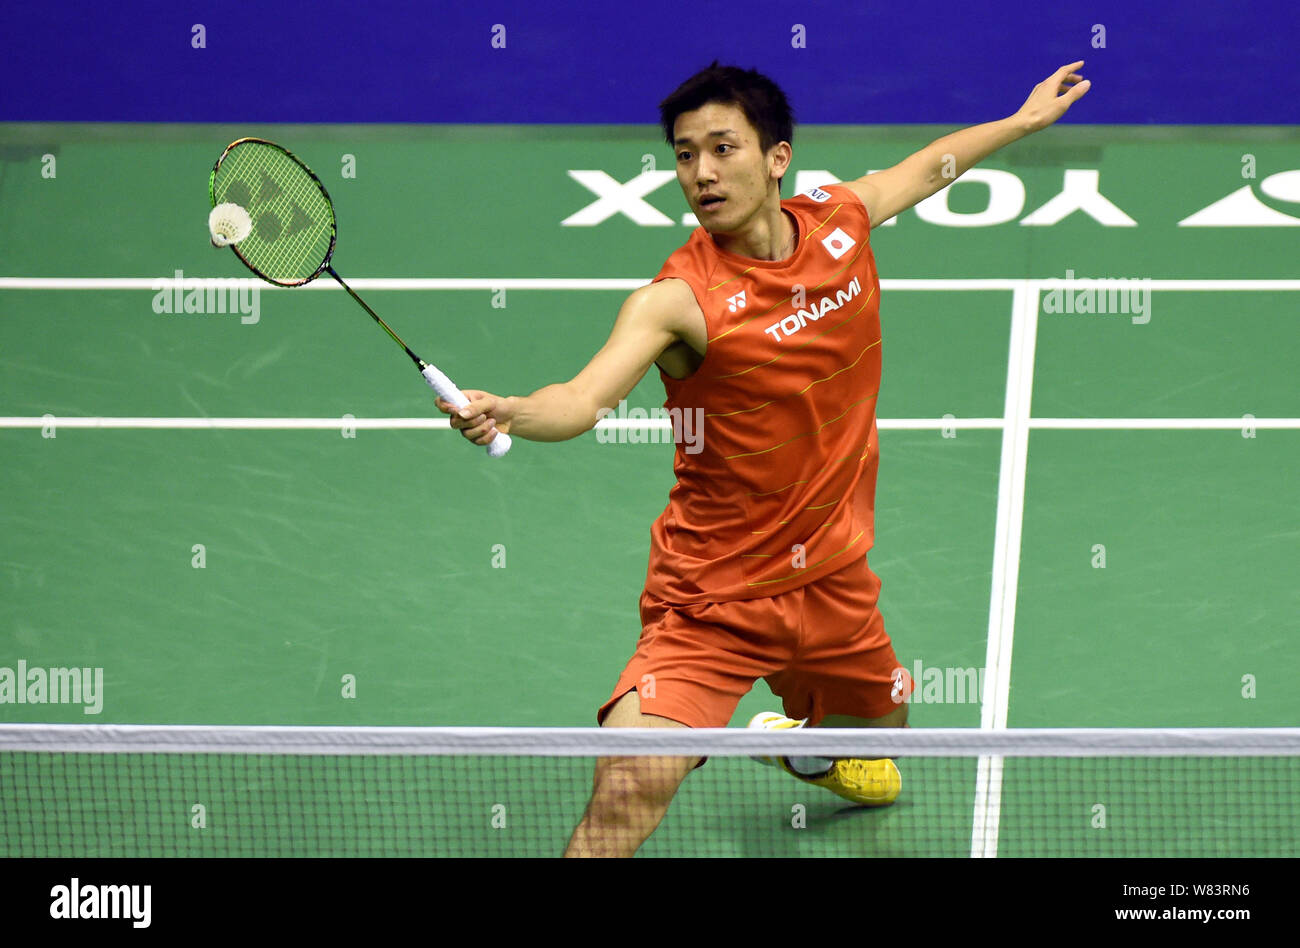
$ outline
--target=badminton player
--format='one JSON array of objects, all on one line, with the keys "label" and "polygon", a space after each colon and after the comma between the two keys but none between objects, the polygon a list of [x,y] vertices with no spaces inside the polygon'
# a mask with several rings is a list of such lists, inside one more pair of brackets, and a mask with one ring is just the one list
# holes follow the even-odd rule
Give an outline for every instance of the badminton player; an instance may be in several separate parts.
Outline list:
[{"label": "badminton player", "polygon": [[[628,394],[653,364],[660,370],[671,418],[698,420],[689,451],[679,436],[668,506],[652,526],[647,581],[639,603],[643,634],[597,718],[604,727],[724,727],[757,678],[765,679],[785,712],[758,715],[750,726],[905,727],[911,683],[895,655],[877,605],[880,581],[866,563],[873,540],[878,447],[876,404],[881,375],[879,280],[869,240],[871,230],[938,191],[996,150],[1055,122],[1091,85],[1078,74],[1082,61],[1064,66],[1037,86],[1014,115],[942,137],[893,167],[849,182],[815,188],[783,201],[780,186],[792,163],[793,116],[781,88],[760,73],[714,64],[683,82],[660,106],[663,132],[673,148],[679,185],[700,226],[646,286],[629,295],[606,343],[577,376],[519,398],[466,389],[471,405],[460,411],[438,402],[466,438],[482,446],[501,432],[539,442],[577,438]],[[598,760],[591,799],[566,855],[632,855],[659,823],[681,782],[699,761],[688,758],[619,757]],[[893,761],[780,758],[768,762],[863,806],[889,805],[899,794],[902,780]]]}]

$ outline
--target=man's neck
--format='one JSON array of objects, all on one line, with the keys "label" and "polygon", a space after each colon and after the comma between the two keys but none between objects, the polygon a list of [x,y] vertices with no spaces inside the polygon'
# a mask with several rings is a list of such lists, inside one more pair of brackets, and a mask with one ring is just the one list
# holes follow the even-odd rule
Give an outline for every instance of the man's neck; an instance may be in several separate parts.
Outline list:
[{"label": "man's neck", "polygon": [[757,215],[740,231],[711,235],[716,245],[727,252],[748,258],[771,261],[785,260],[792,255],[797,246],[797,229],[793,216],[778,205],[770,215],[766,213]]}]

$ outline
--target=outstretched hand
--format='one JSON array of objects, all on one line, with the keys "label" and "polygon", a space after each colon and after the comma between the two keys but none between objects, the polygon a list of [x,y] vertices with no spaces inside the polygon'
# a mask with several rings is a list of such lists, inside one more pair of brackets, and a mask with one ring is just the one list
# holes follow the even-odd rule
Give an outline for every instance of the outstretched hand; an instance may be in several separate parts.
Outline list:
[{"label": "outstretched hand", "polygon": [[1083,65],[1083,61],[1077,61],[1062,67],[1046,79],[1036,85],[1028,98],[1018,111],[1015,117],[1023,122],[1030,132],[1037,131],[1054,123],[1063,116],[1070,106],[1090,90],[1090,80],[1083,79],[1077,71]]}]

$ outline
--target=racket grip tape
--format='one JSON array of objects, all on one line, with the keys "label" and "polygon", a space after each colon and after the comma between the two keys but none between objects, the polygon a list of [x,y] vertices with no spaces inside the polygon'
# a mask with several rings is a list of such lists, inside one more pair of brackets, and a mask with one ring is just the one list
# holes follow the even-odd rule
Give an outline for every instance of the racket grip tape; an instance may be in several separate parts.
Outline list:
[{"label": "racket grip tape", "polygon": [[[469,400],[449,378],[433,365],[426,364],[421,370],[421,374],[438,395],[458,409],[469,404]],[[511,449],[511,438],[498,430],[496,437],[485,447],[489,456],[495,458],[505,455]]]}]

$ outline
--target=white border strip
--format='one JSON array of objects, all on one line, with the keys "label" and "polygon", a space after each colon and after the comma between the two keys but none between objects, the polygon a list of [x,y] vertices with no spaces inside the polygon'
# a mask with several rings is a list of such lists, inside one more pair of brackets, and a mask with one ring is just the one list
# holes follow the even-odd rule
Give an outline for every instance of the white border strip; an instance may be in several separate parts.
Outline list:
[{"label": "white border strip", "polygon": [[[360,430],[413,429],[449,429],[448,419],[432,417],[328,418],[294,417],[265,418],[253,417],[166,417],[66,416],[50,415],[57,427],[72,429],[128,429],[337,430],[346,426]],[[1028,428],[1067,430],[1240,430],[1247,425],[1260,430],[1300,429],[1300,418],[1260,418],[1247,421],[1243,418],[1077,418],[1030,418]],[[880,430],[941,430],[948,427],[963,430],[997,430],[1005,427],[1002,418],[961,418],[951,419],[900,418],[877,420]],[[664,418],[605,419],[597,423],[596,428],[620,430],[671,430],[671,420]],[[0,429],[38,429],[49,423],[45,416],[0,416]]]},{"label": "white border strip", "polygon": [[1094,758],[1195,756],[1216,757],[1300,756],[1300,728],[1120,729],[858,729],[816,728],[782,731],[735,728],[700,729],[666,728],[326,727],[31,724],[0,724],[0,752],[101,753],[221,753],[356,755],[416,755],[485,754],[515,756],[697,755],[739,757],[776,754],[845,757],[969,757],[973,756]]},{"label": "white border strip", "polygon": [[[449,420],[443,417],[329,418],[290,417],[272,418],[238,417],[151,417],[51,416],[0,416],[0,428],[43,428],[52,420],[56,427],[75,429],[111,428],[118,429],[268,429],[336,430],[345,427],[374,430],[389,429],[449,429]],[[883,419],[878,421],[878,428],[896,430],[940,430],[946,427],[957,429],[1001,429],[1003,421],[997,418],[973,418],[969,419]],[[671,418],[615,419],[603,419],[594,426],[599,429],[629,430],[634,429],[672,430]],[[1234,420],[1230,427],[1241,427],[1241,421]]]},{"label": "white border strip", "polygon": [[26,416],[0,417],[0,428],[41,428],[52,422],[58,429],[162,429],[283,430],[337,430],[348,427],[360,430],[401,429],[450,429],[449,421],[446,417],[384,418],[318,418],[296,417],[268,418],[242,417],[160,417],[58,416],[52,415],[47,418]]},{"label": "white border strip", "polygon": [[[643,278],[504,278],[356,278],[347,281],[356,290],[468,291],[493,291],[499,289],[558,291],[631,291],[647,285],[651,280]],[[269,290],[284,289],[248,276],[188,276],[179,281],[170,275],[165,277],[0,277],[0,290],[146,290],[175,289],[179,282],[182,289],[205,281],[239,279],[258,284]],[[1115,281],[1099,278],[1075,278],[1068,282],[1062,278],[1026,279],[1002,278],[978,279],[940,279],[881,279],[882,290],[927,291],[1017,290],[1026,287],[1032,290],[1065,288],[1076,289],[1107,289]],[[1152,290],[1185,291],[1300,291],[1300,279],[1265,279],[1251,280],[1217,279],[1188,280],[1143,279],[1135,282]],[[318,280],[297,289],[340,290],[338,284],[331,280]]]}]

